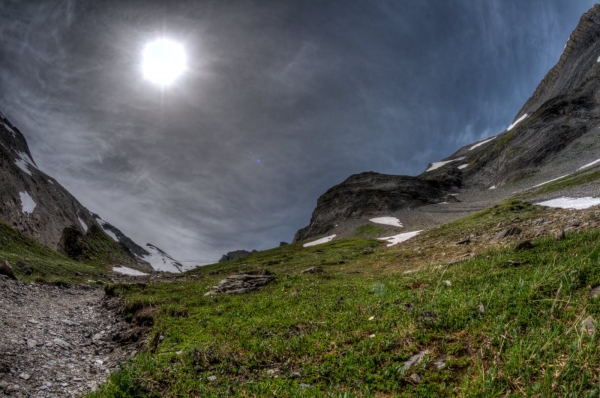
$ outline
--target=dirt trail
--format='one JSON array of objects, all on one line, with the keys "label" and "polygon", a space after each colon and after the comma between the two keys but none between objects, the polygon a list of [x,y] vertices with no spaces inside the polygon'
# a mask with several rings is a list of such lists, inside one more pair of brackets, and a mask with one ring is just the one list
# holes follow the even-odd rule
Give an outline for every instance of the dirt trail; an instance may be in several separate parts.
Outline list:
[{"label": "dirt trail", "polygon": [[[103,290],[99,288],[80,286],[63,287],[37,284],[26,284],[8,279],[0,275],[0,396],[23,397],[63,397],[80,396],[96,389],[98,384],[104,382],[111,371],[118,369],[119,365],[135,354],[140,343],[136,343],[140,336],[139,330],[132,332],[131,325],[122,321],[118,315],[119,302],[106,299]],[[129,345],[118,343],[128,341]]]}]

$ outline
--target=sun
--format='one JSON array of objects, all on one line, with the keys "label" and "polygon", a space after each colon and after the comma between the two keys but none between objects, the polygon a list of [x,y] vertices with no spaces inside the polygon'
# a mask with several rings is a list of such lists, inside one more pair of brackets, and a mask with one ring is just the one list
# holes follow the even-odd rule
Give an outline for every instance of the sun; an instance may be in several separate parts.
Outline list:
[{"label": "sun", "polygon": [[158,39],[147,44],[144,49],[142,67],[144,78],[156,84],[164,87],[171,84],[181,75],[186,71],[186,54],[183,45],[167,39]]}]

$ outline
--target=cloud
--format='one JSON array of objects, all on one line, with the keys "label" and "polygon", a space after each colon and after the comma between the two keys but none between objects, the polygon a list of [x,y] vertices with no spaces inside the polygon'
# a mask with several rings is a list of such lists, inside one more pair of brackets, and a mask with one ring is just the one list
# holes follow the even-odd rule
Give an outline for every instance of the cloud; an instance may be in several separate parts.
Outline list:
[{"label": "cloud", "polygon": [[[265,249],[292,238],[295,231],[307,224],[319,195],[351,174],[369,170],[393,174],[420,174],[430,162],[445,158],[461,146],[500,132],[508,124],[562,51],[563,45],[579,18],[594,2],[501,1],[471,2],[357,1],[307,2],[177,1],[166,7],[162,1],[68,0],[4,2],[0,7],[0,109],[25,133],[37,164],[69,189],[82,203],[140,243],[152,242],[181,260],[210,261],[233,249]],[[145,43],[162,35],[184,43],[191,68],[179,82],[163,91],[143,80],[140,71],[140,55]]]}]

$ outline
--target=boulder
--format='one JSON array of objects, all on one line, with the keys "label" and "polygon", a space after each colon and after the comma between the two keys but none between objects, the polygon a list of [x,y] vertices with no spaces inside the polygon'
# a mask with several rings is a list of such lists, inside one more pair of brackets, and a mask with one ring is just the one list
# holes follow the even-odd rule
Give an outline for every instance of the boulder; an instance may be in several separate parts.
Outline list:
[{"label": "boulder", "polygon": [[259,275],[240,274],[236,275],[232,275],[221,281],[208,292],[204,295],[207,296],[217,294],[242,294],[251,292],[256,290],[272,281],[275,278],[271,275]]},{"label": "boulder", "polygon": [[22,270],[25,274],[29,276],[30,275],[33,273],[33,268],[26,264],[22,262],[17,262],[16,265],[18,268]]},{"label": "boulder", "polygon": [[5,275],[12,279],[16,280],[17,279],[10,264],[6,261],[0,261],[0,275]]}]

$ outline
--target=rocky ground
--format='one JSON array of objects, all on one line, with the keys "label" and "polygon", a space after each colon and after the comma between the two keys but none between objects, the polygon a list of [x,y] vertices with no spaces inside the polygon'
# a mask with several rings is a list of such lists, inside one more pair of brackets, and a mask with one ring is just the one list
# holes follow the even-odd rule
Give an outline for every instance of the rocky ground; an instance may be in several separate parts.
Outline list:
[{"label": "rocky ground", "polygon": [[119,315],[120,305],[115,299],[108,299],[101,288],[74,285],[67,287],[37,284],[26,284],[0,276],[0,396],[23,397],[65,397],[80,396],[96,389],[98,384],[104,382],[109,374],[137,352],[143,344],[140,328],[124,322]]}]

